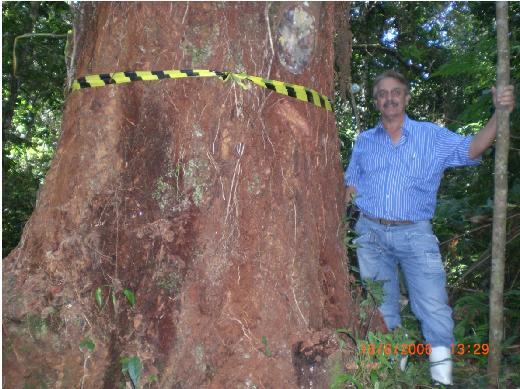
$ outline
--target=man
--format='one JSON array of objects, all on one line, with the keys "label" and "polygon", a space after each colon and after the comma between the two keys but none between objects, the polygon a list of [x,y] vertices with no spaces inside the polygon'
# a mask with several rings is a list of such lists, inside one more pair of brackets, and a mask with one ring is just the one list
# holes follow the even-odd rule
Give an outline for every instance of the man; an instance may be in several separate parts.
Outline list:
[{"label": "man", "polygon": [[[382,118],[376,127],[360,134],[354,147],[350,163],[345,173],[348,202],[355,194],[355,202],[362,213],[355,227],[358,234],[356,241],[361,278],[383,281],[384,301],[379,308],[388,328],[392,330],[400,325],[398,265],[404,274],[412,310],[421,323],[422,332],[426,341],[432,348],[430,356],[432,380],[444,384],[452,384],[452,364],[450,356],[451,346],[454,342],[452,313],[446,291],[446,278],[437,239],[433,234],[430,221],[436,207],[436,195],[444,170],[451,167],[479,164],[482,154],[495,140],[497,129],[496,113],[475,136],[464,137],[432,123],[414,121],[406,115],[405,110],[411,98],[407,81],[401,74],[394,71],[387,71],[376,78],[373,91],[376,106]],[[512,111],[514,107],[513,86],[508,86],[499,93],[492,87],[495,108]]]}]

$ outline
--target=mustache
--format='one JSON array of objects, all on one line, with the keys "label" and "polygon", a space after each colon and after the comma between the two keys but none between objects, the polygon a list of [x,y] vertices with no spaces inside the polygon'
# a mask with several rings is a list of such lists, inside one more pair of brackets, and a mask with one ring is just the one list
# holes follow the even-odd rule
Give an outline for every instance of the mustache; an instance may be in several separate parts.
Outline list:
[{"label": "mustache", "polygon": [[390,105],[394,107],[397,107],[398,106],[398,102],[392,101],[394,100],[390,100],[386,102],[385,102],[383,106],[384,108],[388,108]]}]

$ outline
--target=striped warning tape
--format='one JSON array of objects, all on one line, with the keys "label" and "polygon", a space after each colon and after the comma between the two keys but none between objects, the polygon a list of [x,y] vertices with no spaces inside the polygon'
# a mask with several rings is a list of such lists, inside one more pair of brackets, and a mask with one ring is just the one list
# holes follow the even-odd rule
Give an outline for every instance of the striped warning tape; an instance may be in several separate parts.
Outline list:
[{"label": "striped warning tape", "polygon": [[224,71],[220,71],[197,69],[186,69],[184,70],[142,71],[132,71],[109,73],[105,73],[81,77],[74,81],[72,85],[72,91],[87,88],[101,87],[106,85],[127,83],[135,81],[152,81],[172,78],[170,79],[197,77],[217,77],[225,81],[232,79],[238,82],[243,86],[241,80],[248,80],[261,87],[269,89],[281,94],[295,98],[299,100],[311,103],[318,107],[324,108],[329,111],[332,111],[332,104],[329,98],[312,89],[305,88],[304,86],[287,83],[275,80],[267,80],[260,77]]}]

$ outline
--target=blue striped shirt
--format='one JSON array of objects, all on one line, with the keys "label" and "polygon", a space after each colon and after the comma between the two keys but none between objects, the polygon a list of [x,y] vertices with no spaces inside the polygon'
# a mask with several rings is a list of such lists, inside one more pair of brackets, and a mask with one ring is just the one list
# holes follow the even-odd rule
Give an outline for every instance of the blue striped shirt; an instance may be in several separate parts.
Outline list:
[{"label": "blue striped shirt", "polygon": [[469,165],[477,165],[482,158],[470,159],[469,150],[472,136],[464,137],[432,123],[415,121],[405,116],[400,140],[394,145],[380,122],[376,127],[361,133],[358,137],[354,146],[350,162],[344,177],[345,186],[352,186],[356,188],[355,203],[365,215],[397,221],[401,220],[418,221],[432,219],[436,204],[436,196],[445,168]]}]

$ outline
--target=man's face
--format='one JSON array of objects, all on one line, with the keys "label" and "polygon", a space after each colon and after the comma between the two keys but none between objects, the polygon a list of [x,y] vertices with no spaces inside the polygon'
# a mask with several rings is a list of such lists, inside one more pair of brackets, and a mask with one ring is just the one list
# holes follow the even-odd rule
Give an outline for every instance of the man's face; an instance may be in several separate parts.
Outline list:
[{"label": "man's face", "polygon": [[376,106],[383,118],[390,119],[404,115],[406,107],[410,99],[410,95],[407,93],[406,86],[404,85],[396,79],[389,77],[381,80],[378,84],[375,92]]}]

